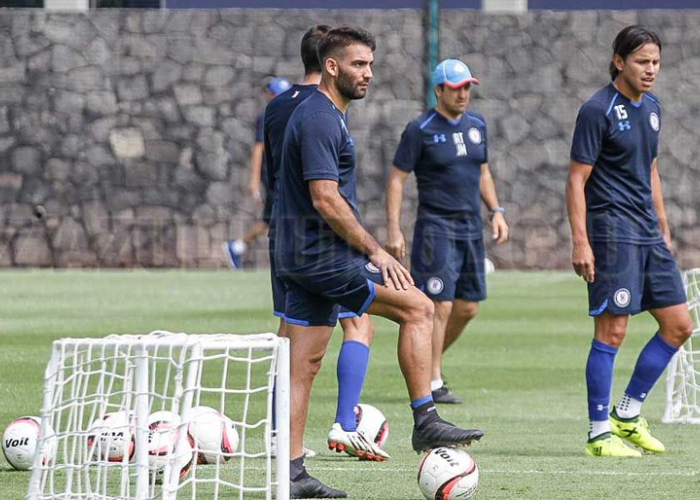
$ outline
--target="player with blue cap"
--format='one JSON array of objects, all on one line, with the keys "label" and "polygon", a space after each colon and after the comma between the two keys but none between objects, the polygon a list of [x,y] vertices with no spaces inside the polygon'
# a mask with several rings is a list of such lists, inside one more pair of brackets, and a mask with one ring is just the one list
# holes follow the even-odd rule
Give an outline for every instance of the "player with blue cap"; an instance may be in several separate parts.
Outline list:
[{"label": "player with blue cap", "polygon": [[438,64],[433,73],[437,105],[408,124],[396,152],[387,187],[388,238],[386,247],[396,258],[403,259],[406,252],[400,221],[404,184],[411,172],[416,174],[419,202],[411,258],[411,271],[417,284],[435,304],[435,314],[433,324],[431,390],[434,403],[458,404],[463,401],[449,390],[443,380],[441,366],[444,353],[459,337],[469,322],[478,313],[479,303],[486,298],[485,257],[481,211],[482,199],[490,212],[493,238],[498,245],[507,240],[509,229],[504,217],[504,208],[499,205],[494,182],[488,164],[487,133],[485,119],[480,115],[467,110],[470,104],[472,84],[479,84],[466,63],[456,59],[446,59]]},{"label": "player with blue cap", "polygon": [[464,63],[456,59],[446,59],[437,65],[433,74],[433,81],[434,85],[445,85],[453,89],[457,89],[470,83],[481,84],[472,74],[468,66]]},{"label": "player with blue cap", "polygon": [[[265,203],[261,217],[255,221],[242,238],[232,241],[223,242],[222,248],[225,258],[231,269],[241,269],[243,265],[243,255],[251,243],[268,231],[272,200],[270,196],[266,196],[264,201],[261,190],[264,177],[264,110],[257,116],[255,128],[255,141],[251,151],[250,162],[251,175],[248,190],[250,195],[257,204]],[[274,77],[265,86],[265,100],[266,104],[279,95],[290,89],[292,85],[287,79],[280,77]]]}]

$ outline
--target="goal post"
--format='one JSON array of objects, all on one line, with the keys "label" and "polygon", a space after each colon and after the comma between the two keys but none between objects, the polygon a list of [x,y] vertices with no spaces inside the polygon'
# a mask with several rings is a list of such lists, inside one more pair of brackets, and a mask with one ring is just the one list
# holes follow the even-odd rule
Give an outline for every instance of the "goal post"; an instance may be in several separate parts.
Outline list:
[{"label": "goal post", "polygon": [[[241,335],[225,334],[189,334],[159,331],[146,335],[112,335],[104,338],[64,339],[55,341],[45,375],[41,433],[38,446],[39,451],[50,440],[57,450],[56,457],[51,463],[42,463],[42,452],[35,455],[27,497],[31,500],[125,500],[240,499],[257,498],[287,500],[289,493],[289,341],[272,334]],[[277,454],[272,455],[273,401],[276,409]],[[196,425],[203,411],[208,419],[199,429],[207,435],[200,439]],[[215,431],[202,431],[207,426]]]},{"label": "goal post", "polygon": [[694,326],[693,332],[691,336],[672,359],[668,367],[666,385],[667,389],[664,415],[662,419],[663,423],[683,423],[700,424],[700,267],[683,273],[683,278],[685,283],[689,309]]}]

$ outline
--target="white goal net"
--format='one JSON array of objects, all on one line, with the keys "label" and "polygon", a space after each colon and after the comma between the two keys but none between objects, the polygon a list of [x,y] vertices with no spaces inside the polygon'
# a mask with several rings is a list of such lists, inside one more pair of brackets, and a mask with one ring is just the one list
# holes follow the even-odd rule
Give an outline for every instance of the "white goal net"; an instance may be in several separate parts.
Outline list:
[{"label": "white goal net", "polygon": [[[148,335],[114,335],[103,338],[64,339],[54,342],[52,356],[46,370],[41,433],[31,475],[27,499],[32,500],[92,500],[273,499],[288,500],[289,489],[289,342],[272,334],[244,335],[219,334],[203,335],[163,332],[154,332]],[[276,384],[277,421],[276,452],[272,451],[273,425],[273,388]]]},{"label": "white goal net", "polygon": [[667,394],[663,422],[668,423],[687,423],[700,424],[700,269],[692,269],[684,273],[689,309],[694,325],[693,334],[679,350],[670,363],[667,372]]}]

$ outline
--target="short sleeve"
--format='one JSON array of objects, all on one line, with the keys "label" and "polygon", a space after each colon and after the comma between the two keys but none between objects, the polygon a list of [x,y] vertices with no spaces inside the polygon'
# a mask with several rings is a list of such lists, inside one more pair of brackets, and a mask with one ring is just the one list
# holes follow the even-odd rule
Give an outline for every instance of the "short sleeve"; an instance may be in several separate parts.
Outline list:
[{"label": "short sleeve", "polygon": [[577,119],[573,137],[570,158],[575,161],[589,165],[595,165],[601,152],[604,136],[607,126],[607,119],[605,113],[599,106],[589,102],[584,105],[579,112]]},{"label": "short sleeve", "polygon": [[303,177],[305,181],[318,180],[339,180],[339,167],[340,151],[343,141],[342,126],[340,122],[341,118],[328,112],[319,112],[308,117],[302,122],[299,133],[299,140],[303,170]]},{"label": "short sleeve", "polygon": [[488,143],[487,126],[485,122],[486,121],[482,119],[482,127],[481,125],[482,138],[484,145],[484,159],[485,157],[484,163],[488,163]]},{"label": "short sleeve", "polygon": [[[657,158],[658,156],[658,137],[656,141],[652,141],[652,158]],[[658,118],[659,126],[658,124],[659,132],[660,132],[662,124],[662,121],[661,108],[659,105],[658,110]]]},{"label": "short sleeve", "polygon": [[264,143],[264,114],[260,114],[257,119],[256,124],[255,143]]},{"label": "short sleeve", "polygon": [[274,164],[274,157],[269,128],[264,126],[263,127],[264,157],[264,169],[263,177],[264,183],[269,192],[274,192],[275,180],[275,168],[280,168]]},{"label": "short sleeve", "polygon": [[413,171],[417,165],[420,159],[422,148],[422,140],[421,131],[418,125],[411,121],[402,134],[401,139],[394,157],[393,165],[402,170],[408,172]]}]

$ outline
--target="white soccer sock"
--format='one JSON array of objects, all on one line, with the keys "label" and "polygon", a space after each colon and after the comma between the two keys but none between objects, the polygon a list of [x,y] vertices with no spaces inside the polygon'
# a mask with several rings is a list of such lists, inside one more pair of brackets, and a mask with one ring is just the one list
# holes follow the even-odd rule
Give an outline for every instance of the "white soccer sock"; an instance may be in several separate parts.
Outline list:
[{"label": "white soccer sock", "polygon": [[589,439],[592,439],[602,434],[611,432],[610,424],[608,419],[601,421],[590,421]]},{"label": "white soccer sock", "polygon": [[618,417],[625,419],[635,418],[640,415],[643,402],[636,399],[632,397],[625,393],[619,401],[615,407],[615,411]]},{"label": "white soccer sock", "polygon": [[432,380],[431,383],[431,391],[435,391],[443,387],[444,383],[442,379],[437,379],[439,380]]}]

